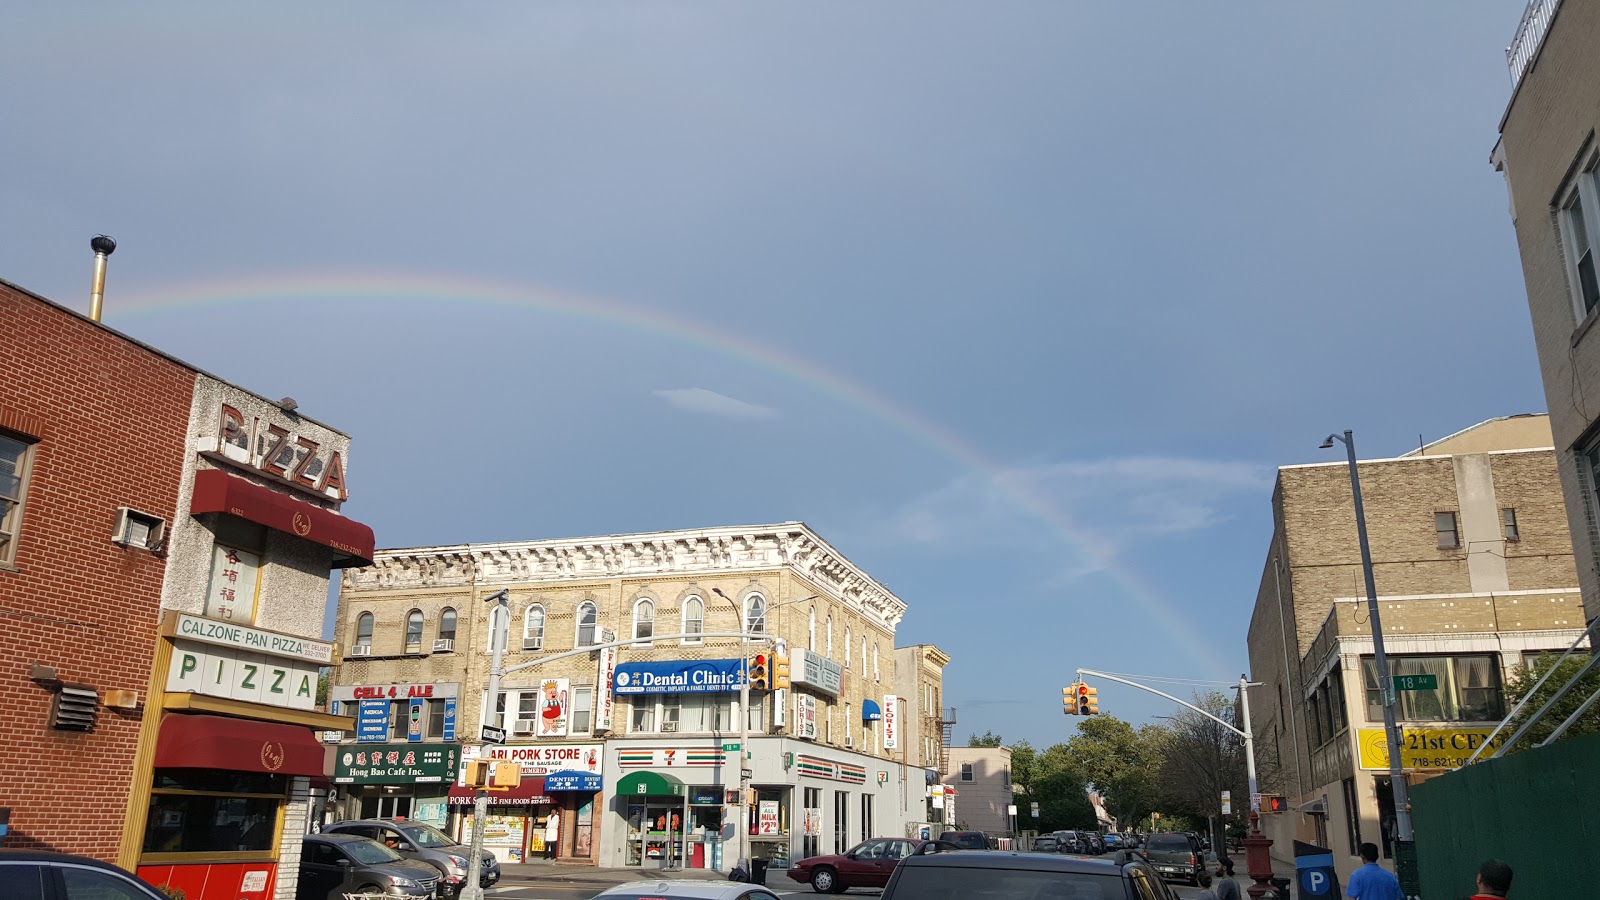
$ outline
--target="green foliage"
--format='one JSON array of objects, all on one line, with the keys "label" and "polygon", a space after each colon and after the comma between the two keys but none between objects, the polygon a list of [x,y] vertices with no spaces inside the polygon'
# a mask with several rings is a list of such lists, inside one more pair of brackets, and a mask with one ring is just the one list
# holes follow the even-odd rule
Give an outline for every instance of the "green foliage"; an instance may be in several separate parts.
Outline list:
[{"label": "green foliage", "polygon": [[986,730],[985,734],[981,737],[974,734],[969,739],[968,747],[997,748],[1002,746],[1002,740],[1000,736]]},{"label": "green foliage", "polygon": [[[1544,740],[1590,696],[1600,689],[1600,669],[1589,673],[1548,712],[1510,752],[1526,749]],[[1541,655],[1532,658],[1532,663],[1515,667],[1505,687],[1509,702],[1514,705],[1528,695],[1540,678],[1555,666],[1557,655]],[[1577,653],[1564,660],[1551,677],[1538,690],[1520,715],[1520,721],[1524,721],[1541,707],[1591,659],[1587,654]],[[1563,739],[1583,734],[1600,733],[1600,703],[1591,708],[1563,734]]]},{"label": "green foliage", "polygon": [[1097,715],[1078,722],[1078,734],[1062,746],[1069,766],[1100,794],[1109,814],[1122,824],[1141,821],[1159,807],[1161,782],[1160,775],[1170,737],[1168,730],[1156,725],[1146,725],[1136,730],[1126,721],[1110,715]]}]

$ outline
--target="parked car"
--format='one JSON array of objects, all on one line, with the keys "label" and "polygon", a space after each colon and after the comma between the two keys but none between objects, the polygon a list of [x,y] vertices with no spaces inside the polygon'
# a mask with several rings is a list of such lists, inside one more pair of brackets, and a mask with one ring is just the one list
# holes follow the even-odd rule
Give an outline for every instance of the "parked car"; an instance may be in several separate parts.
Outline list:
[{"label": "parked car", "polygon": [[16,850],[0,850],[0,885],[4,885],[6,900],[52,900],[57,897],[76,898],[115,898],[119,900],[167,900],[164,894],[120,868],[97,860],[63,853]]},{"label": "parked car", "polygon": [[403,858],[395,851],[371,839],[352,834],[323,833],[304,836],[302,845],[297,900],[342,900],[345,893],[364,893],[383,894],[396,898],[434,898],[439,880],[439,871],[428,863]]},{"label": "parked car", "polygon": [[843,854],[826,855],[806,858],[793,862],[786,874],[793,881],[810,884],[816,893],[839,893],[852,887],[881,887],[885,885],[898,864],[904,859],[914,856],[922,857],[946,854],[961,847],[946,841],[924,841],[902,838],[877,838],[862,842]]},{"label": "parked car", "polygon": [[1187,833],[1173,832],[1150,834],[1143,849],[1151,864],[1163,877],[1181,879],[1197,886],[1200,873],[1204,866],[1204,855],[1195,836]]},{"label": "parked car", "polygon": [[1058,852],[1070,854],[1077,854],[1086,853],[1088,848],[1088,842],[1080,832],[1073,830],[1062,830],[1051,833],[1057,839]]},{"label": "parked car", "polygon": [[1087,842],[1087,847],[1086,852],[1092,855],[1102,855],[1106,850],[1102,835],[1096,831],[1085,831],[1081,833]]},{"label": "parked car", "polygon": [[1037,837],[1033,840],[1032,849],[1033,852],[1043,852],[1054,853],[1059,852],[1057,839],[1053,836],[1048,835]]},{"label": "parked car", "polygon": [[945,831],[940,834],[939,840],[947,843],[951,843],[966,849],[987,850],[990,846],[985,833],[974,831]]},{"label": "parked car", "polygon": [[966,898],[1017,898],[1021,900],[1040,900],[1062,898],[1105,900],[1176,900],[1176,896],[1149,865],[1125,853],[1102,859],[1003,851],[974,851],[910,858],[901,863],[883,891],[880,900],[962,900]]},{"label": "parked car", "polygon": [[610,887],[595,896],[596,900],[678,900],[778,900],[769,888],[724,880],[684,879],[680,880],[655,880],[630,882]]},{"label": "parked car", "polygon": [[1127,848],[1122,835],[1114,832],[1110,832],[1103,835],[1101,839],[1106,851],[1111,852]]},{"label": "parked car", "polygon": [[[411,820],[367,819],[336,822],[322,828],[325,834],[352,834],[373,839],[399,853],[402,857],[429,863],[440,873],[439,895],[442,899],[457,896],[469,876],[470,848],[455,841],[431,825]],[[479,885],[486,888],[497,883],[501,877],[499,863],[492,852],[482,851]]]}]

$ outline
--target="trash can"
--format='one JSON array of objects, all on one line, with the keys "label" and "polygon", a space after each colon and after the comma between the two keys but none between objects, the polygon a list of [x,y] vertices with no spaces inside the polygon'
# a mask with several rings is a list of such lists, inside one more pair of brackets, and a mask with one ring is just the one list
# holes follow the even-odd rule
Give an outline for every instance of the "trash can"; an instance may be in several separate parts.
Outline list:
[{"label": "trash can", "polygon": [[750,859],[751,869],[751,883],[764,886],[766,885],[766,875],[769,862],[767,859],[755,858]]}]

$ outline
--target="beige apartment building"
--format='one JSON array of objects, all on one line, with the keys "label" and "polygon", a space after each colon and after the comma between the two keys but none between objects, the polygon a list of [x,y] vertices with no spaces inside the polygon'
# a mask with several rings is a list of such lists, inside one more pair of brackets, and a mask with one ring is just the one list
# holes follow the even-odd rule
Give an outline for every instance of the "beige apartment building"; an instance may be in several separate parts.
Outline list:
[{"label": "beige apartment building", "polygon": [[947,818],[948,807],[943,803],[941,789],[936,802],[934,788],[942,785],[941,778],[949,770],[946,758],[949,728],[954,725],[954,711],[942,707],[943,670],[952,658],[934,644],[917,644],[896,649],[896,678],[899,758],[913,772],[907,777],[914,780],[916,771],[923,773],[925,792],[907,791],[906,817],[915,833],[907,836],[921,837],[924,825],[929,833],[954,820]]},{"label": "beige apartment building", "polygon": [[[1437,689],[1400,692],[1396,712],[1406,740],[1402,766],[1413,781],[1460,766],[1505,715],[1504,681],[1528,654],[1562,651],[1584,632],[1584,616],[1547,416],[1527,415],[1491,420],[1397,458],[1358,462],[1386,648],[1394,675],[1435,675]],[[1357,868],[1359,843],[1376,842],[1389,866],[1395,815],[1347,461],[1280,467],[1272,501],[1274,525],[1248,635],[1252,688],[1252,724],[1257,750],[1260,790],[1288,797],[1291,812],[1263,817],[1262,830],[1275,840],[1274,854],[1291,866],[1293,839],[1330,846],[1342,877]]]},{"label": "beige apartment building", "polygon": [[1596,483],[1600,470],[1600,400],[1591,407],[1588,397],[1600,398],[1600,332],[1593,327],[1600,314],[1600,155],[1596,134],[1600,121],[1600,6],[1592,0],[1537,0],[1529,4],[1507,54],[1514,88],[1490,160],[1505,176],[1520,254],[1570,530],[1575,537],[1576,568],[1589,620],[1600,614],[1600,525],[1597,521]]},{"label": "beige apartment building", "polygon": [[[550,812],[558,813],[560,859],[597,865],[655,867],[675,863],[727,872],[736,861],[737,789],[741,754],[757,796],[747,829],[752,854],[780,865],[801,855],[840,851],[869,836],[904,833],[907,792],[923,796],[924,776],[901,766],[897,736],[885,731],[885,707],[896,699],[894,636],[907,605],[801,522],[553,540],[380,550],[372,567],[343,580],[336,637],[346,652],[331,694],[357,722],[357,733],[340,736],[334,775],[338,816],[409,815],[460,832],[472,792],[422,763],[435,757],[453,764],[482,755],[522,762],[523,787],[493,798],[490,847],[507,862],[539,854]],[[787,651],[792,689],[751,691],[749,710],[740,711],[738,686],[745,662],[762,653],[772,665],[776,642],[740,642],[740,629],[769,635]],[[494,607],[483,602],[501,588],[510,592],[504,677],[493,709],[486,701]],[[504,746],[479,742],[483,725],[505,729]],[[415,774],[386,764],[416,750]],[[746,716],[751,740],[740,749],[740,715]],[[381,771],[358,764],[383,754]],[[627,642],[614,649],[584,649],[613,640]]]},{"label": "beige apartment building", "polygon": [[943,775],[944,803],[959,830],[979,831],[992,838],[1010,837],[1014,834],[1013,807],[1014,802],[1011,772],[1011,748],[1003,747],[947,747],[949,771]]}]

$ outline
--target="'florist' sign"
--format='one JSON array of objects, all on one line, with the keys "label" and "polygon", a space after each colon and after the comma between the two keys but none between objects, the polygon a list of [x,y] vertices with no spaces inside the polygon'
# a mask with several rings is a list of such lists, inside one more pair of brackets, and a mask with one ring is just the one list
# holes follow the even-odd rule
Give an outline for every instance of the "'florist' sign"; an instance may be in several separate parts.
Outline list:
[{"label": "'florist' sign", "polygon": [[896,749],[898,745],[898,698],[894,695],[886,695],[883,702],[882,737],[884,749]]}]

